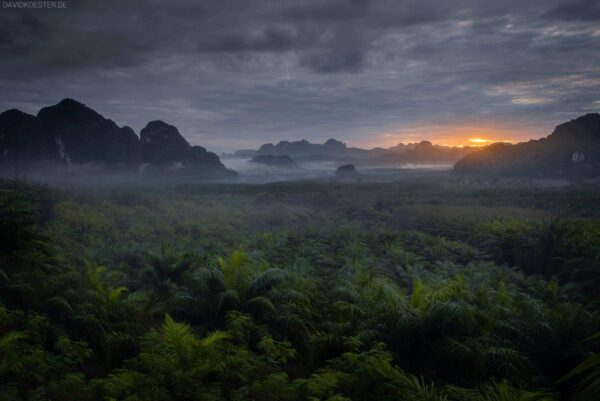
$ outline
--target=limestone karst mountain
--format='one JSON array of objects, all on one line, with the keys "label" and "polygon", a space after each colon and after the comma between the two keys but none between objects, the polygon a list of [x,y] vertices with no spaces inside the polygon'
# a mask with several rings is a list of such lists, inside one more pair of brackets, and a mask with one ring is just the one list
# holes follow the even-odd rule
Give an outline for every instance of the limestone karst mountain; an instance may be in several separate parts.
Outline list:
[{"label": "limestone karst mountain", "polygon": [[130,127],[120,127],[113,121],[104,117],[84,104],[71,99],[64,99],[55,105],[43,108],[35,116],[13,109],[0,113],[0,169],[15,172],[33,170],[42,166],[71,167],[82,165],[94,165],[110,168],[114,167],[136,169],[142,165],[154,165],[161,167],[176,165],[181,168],[207,173],[231,173],[220,161],[218,156],[202,147],[190,145],[174,126],[161,121],[152,121],[140,132],[140,139]]}]

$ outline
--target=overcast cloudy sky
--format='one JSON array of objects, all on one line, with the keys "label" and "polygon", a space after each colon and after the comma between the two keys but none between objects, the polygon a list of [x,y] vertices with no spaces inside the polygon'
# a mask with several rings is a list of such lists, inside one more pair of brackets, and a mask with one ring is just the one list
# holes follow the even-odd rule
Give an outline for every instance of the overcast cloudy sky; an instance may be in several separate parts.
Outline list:
[{"label": "overcast cloudy sky", "polygon": [[320,141],[334,137],[359,146],[387,145],[424,139],[439,143],[459,143],[470,137],[519,140],[548,135],[554,125],[584,113],[600,111],[600,2],[596,0],[432,0],[250,0],[156,1],[91,0],[68,2],[67,9],[18,10],[4,7],[0,9],[0,109],[16,107],[35,114],[41,106],[57,103],[63,97],[74,97],[120,124],[132,126],[137,133],[149,120],[162,119],[177,126],[191,142],[218,151],[246,148],[283,139]]}]

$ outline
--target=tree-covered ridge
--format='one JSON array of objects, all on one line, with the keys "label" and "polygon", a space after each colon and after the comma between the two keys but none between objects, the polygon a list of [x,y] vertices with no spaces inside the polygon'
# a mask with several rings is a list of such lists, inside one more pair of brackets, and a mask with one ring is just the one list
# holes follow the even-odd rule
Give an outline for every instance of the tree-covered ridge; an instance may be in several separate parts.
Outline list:
[{"label": "tree-covered ridge", "polygon": [[544,138],[515,144],[505,143],[496,143],[466,155],[454,164],[454,171],[463,174],[478,174],[529,177],[597,177],[600,171],[600,113],[590,113],[556,126],[551,134]]},{"label": "tree-covered ridge", "polygon": [[[310,192],[304,184],[282,188],[269,186],[180,188],[166,194],[134,190],[112,190],[108,195],[50,190],[6,181],[0,193],[0,400],[526,400],[594,400],[600,393],[598,353],[600,324],[597,293],[600,221],[590,217],[557,215],[553,206],[549,218],[475,215],[469,218],[430,217],[401,224],[394,216],[407,205],[397,205],[388,188],[378,189],[346,186]],[[593,190],[576,199],[595,199]],[[354,196],[332,202],[342,192]],[[571,204],[563,210],[588,210]],[[487,195],[501,198],[506,191]]]}]

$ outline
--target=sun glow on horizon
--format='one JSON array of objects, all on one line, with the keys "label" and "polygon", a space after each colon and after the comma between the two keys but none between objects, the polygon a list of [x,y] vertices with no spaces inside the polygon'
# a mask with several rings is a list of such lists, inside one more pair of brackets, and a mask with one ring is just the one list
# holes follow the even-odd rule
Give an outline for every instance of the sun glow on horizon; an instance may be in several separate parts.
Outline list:
[{"label": "sun glow on horizon", "polygon": [[531,130],[519,127],[505,126],[498,124],[494,127],[478,125],[461,124],[453,125],[430,125],[407,127],[382,132],[374,135],[378,139],[374,141],[372,136],[369,141],[362,141],[353,145],[372,147],[374,146],[386,148],[394,146],[400,143],[416,143],[427,140],[436,145],[455,147],[485,147],[499,142],[506,143],[516,143],[523,140],[539,137],[539,133],[536,133]]},{"label": "sun glow on horizon", "polygon": [[471,146],[478,147],[485,146],[496,143],[503,142],[513,143],[514,141],[510,140],[502,139],[504,140],[493,139],[489,139],[478,137],[476,138],[472,138],[468,139],[469,144],[465,146]]},{"label": "sun glow on horizon", "polygon": [[518,140],[503,138],[487,138],[479,136],[480,137],[470,137],[462,135],[458,135],[456,136],[442,137],[437,140],[437,138],[428,139],[424,136],[420,138],[416,137],[400,138],[393,142],[388,140],[383,143],[378,144],[379,147],[388,147],[393,146],[399,143],[417,143],[427,139],[435,145],[463,148],[464,147],[483,147],[497,143],[517,143]]}]

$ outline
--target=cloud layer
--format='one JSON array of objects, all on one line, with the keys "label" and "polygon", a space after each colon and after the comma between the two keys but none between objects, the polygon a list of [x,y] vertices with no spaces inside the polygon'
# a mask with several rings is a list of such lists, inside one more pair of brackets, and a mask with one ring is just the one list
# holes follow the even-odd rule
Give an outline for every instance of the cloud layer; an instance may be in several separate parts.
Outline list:
[{"label": "cloud layer", "polygon": [[219,150],[242,148],[280,139],[324,140],[332,136],[359,145],[389,144],[419,136],[444,142],[451,131],[458,135],[461,126],[478,127],[517,139],[545,135],[557,123],[587,112],[600,111],[600,7],[598,1],[581,1],[393,0],[265,0],[145,1],[69,1],[67,10],[47,9],[24,10],[0,9],[0,88],[0,108],[18,107],[31,112],[66,97],[75,97],[123,125],[131,125],[138,131],[148,120],[160,118],[177,126],[191,142]]}]

